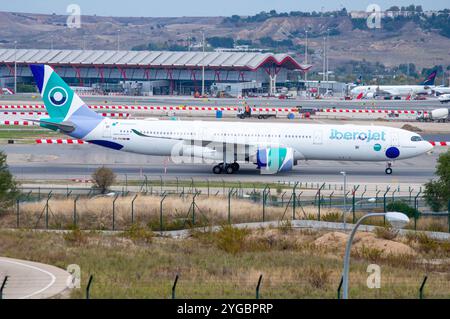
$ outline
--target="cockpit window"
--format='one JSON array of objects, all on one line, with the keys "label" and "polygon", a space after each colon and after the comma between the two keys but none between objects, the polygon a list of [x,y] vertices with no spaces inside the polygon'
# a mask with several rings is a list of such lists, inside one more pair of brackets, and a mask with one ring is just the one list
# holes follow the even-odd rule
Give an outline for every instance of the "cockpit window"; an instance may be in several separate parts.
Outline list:
[{"label": "cockpit window", "polygon": [[416,142],[418,142],[423,141],[422,137],[418,136],[413,136],[411,139],[411,141]]}]

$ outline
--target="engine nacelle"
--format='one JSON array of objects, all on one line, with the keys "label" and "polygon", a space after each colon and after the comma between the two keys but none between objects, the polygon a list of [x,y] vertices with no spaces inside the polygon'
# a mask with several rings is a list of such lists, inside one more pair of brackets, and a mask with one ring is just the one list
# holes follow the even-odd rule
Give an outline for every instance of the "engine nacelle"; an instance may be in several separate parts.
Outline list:
[{"label": "engine nacelle", "polygon": [[366,98],[371,99],[375,97],[375,92],[370,92],[366,94]]},{"label": "engine nacelle", "polygon": [[259,168],[263,168],[268,171],[275,172],[283,172],[292,170],[294,165],[294,152],[292,148],[265,148],[257,151],[257,164]]}]

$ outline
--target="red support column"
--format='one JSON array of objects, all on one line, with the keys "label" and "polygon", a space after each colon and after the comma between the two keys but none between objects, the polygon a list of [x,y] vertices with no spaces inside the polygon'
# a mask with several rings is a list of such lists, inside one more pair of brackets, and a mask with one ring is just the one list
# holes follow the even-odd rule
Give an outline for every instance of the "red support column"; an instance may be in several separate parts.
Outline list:
[{"label": "red support column", "polygon": [[81,75],[80,69],[74,66],[71,67],[74,69],[74,70],[76,74],[76,76],[79,82],[80,86],[83,86],[83,83]]}]

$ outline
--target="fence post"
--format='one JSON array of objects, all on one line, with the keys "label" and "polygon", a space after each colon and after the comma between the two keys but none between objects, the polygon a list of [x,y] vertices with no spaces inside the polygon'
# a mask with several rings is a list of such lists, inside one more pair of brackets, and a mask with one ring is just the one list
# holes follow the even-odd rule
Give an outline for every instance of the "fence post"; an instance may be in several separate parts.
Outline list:
[{"label": "fence post", "polygon": [[419,298],[422,299],[423,299],[424,295],[423,297],[423,291],[428,278],[428,276],[425,276],[423,281],[420,287],[419,292]]},{"label": "fence post", "polygon": [[378,203],[379,193],[382,191],[378,190],[376,194],[376,198],[375,196],[376,200],[375,203],[375,207],[379,206],[378,205]]},{"label": "fence post", "polygon": [[163,203],[165,199],[167,196],[167,194],[164,194],[160,202],[160,231],[162,236],[163,226]]},{"label": "fence post", "polygon": [[260,299],[260,287],[263,275],[261,274],[259,278],[258,283],[256,289],[256,299]]},{"label": "fence post", "polygon": [[119,196],[120,195],[116,195],[113,201],[113,205],[112,220],[112,230],[115,231],[115,203]]},{"label": "fence post", "polygon": [[179,275],[177,274],[174,282],[172,288],[172,299],[176,299],[176,288],[179,277]]},{"label": "fence post", "polygon": [[265,222],[265,208],[267,196],[270,191],[269,186],[268,188],[267,184],[263,191],[263,199],[262,197],[263,205],[262,218],[262,222]]},{"label": "fence post", "polygon": [[209,179],[206,179],[207,185],[207,195],[209,199],[210,193],[210,186]]},{"label": "fence post", "polygon": [[177,195],[179,191],[179,179],[180,178],[176,177],[176,191]]},{"label": "fence post", "polygon": [[318,191],[318,221],[322,220],[321,219],[321,191],[326,185],[326,183],[323,183],[320,187]]},{"label": "fence post", "polygon": [[450,201],[449,199],[448,206],[448,228],[449,226],[448,231],[450,234]]},{"label": "fence post", "polygon": [[296,204],[297,200],[296,195],[296,190],[299,184],[297,181],[296,184],[294,186],[292,195],[293,201],[293,220],[297,219],[296,218]]},{"label": "fence post", "polygon": [[77,195],[74,200],[73,217],[73,221],[75,227],[77,224],[77,202],[80,196],[81,195]]},{"label": "fence post", "polygon": [[421,194],[422,192],[422,188],[420,188],[418,193],[415,197],[414,202],[414,210],[415,208],[414,217],[414,230],[417,230],[417,221],[419,216],[418,207],[418,198]]},{"label": "fence post", "polygon": [[228,223],[231,224],[231,197],[234,190],[234,188],[231,188],[228,193]]},{"label": "fence post", "polygon": [[90,275],[86,289],[86,299],[90,299],[90,292],[91,286],[93,279],[93,275]]},{"label": "fence post", "polygon": [[5,276],[1,286],[0,289],[0,300],[3,299],[3,291],[9,277],[10,276]]},{"label": "fence post", "polygon": [[384,212],[387,212],[386,201],[386,197],[388,193],[390,190],[390,186],[387,186],[386,192],[384,193],[383,198]]},{"label": "fence post", "polygon": [[20,201],[19,197],[16,201],[16,227],[17,229],[20,228]]},{"label": "fence post", "polygon": [[194,197],[193,195],[192,206],[192,224],[194,227],[195,223],[195,200],[197,196],[198,194],[199,196],[199,193],[195,193]]},{"label": "fence post", "polygon": [[131,224],[134,224],[134,203],[138,195],[136,194],[133,198],[131,204]]},{"label": "fence post", "polygon": [[46,229],[50,228],[49,227],[49,201],[52,195],[52,191],[50,191],[50,193],[48,195],[45,208],[46,208],[46,215],[45,217]]},{"label": "fence post", "polygon": [[337,298],[338,300],[341,299],[341,291],[343,283],[343,277],[342,275],[340,281],[337,291]]}]

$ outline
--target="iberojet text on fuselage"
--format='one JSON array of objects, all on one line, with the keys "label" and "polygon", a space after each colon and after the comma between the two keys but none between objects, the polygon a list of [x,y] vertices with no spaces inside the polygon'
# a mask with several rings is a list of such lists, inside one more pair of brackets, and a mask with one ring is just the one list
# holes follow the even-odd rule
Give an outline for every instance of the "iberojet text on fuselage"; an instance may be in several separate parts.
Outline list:
[{"label": "iberojet text on fuselage", "polygon": [[375,141],[386,141],[386,132],[382,131],[381,132],[377,131],[373,132],[371,129],[366,132],[352,131],[340,131],[336,129],[332,129],[331,134],[329,138],[332,140],[359,140],[368,142]]}]

